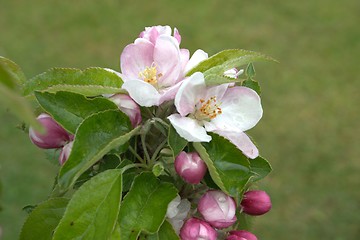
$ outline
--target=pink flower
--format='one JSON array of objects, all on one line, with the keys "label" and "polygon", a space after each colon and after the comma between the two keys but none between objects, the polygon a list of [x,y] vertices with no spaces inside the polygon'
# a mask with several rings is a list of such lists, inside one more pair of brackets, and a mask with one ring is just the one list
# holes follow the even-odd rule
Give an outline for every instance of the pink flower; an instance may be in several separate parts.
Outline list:
[{"label": "pink flower", "polygon": [[135,128],[137,126],[141,123],[142,119],[140,108],[135,102],[132,98],[125,94],[117,94],[110,97],[110,99],[117,105],[120,110],[126,114],[129,118],[133,127]]},{"label": "pink flower", "polygon": [[183,72],[182,54],[179,48],[179,43],[174,37],[163,34],[155,38],[153,43],[145,38],[137,38],[134,43],[126,46],[121,55],[121,62],[122,78],[124,81],[122,88],[126,89],[133,100],[142,106],[157,106],[166,101],[173,99],[181,83]]},{"label": "pink flower", "polygon": [[203,178],[206,172],[207,168],[205,163],[204,162],[196,152],[187,153],[183,151],[176,158],[174,164],[176,172],[187,182],[193,184],[198,184]]},{"label": "pink flower", "polygon": [[66,162],[70,155],[72,149],[73,143],[73,141],[71,141],[62,148],[59,156],[59,161],[60,165],[62,165]]},{"label": "pink flower", "polygon": [[198,239],[205,240],[216,240],[217,238],[217,232],[206,222],[196,218],[189,218],[185,223],[182,228],[181,227],[180,234],[181,240],[200,240]]},{"label": "pink flower", "polygon": [[269,196],[265,191],[257,190],[252,190],[254,191],[249,191],[244,194],[243,199],[241,203],[242,211],[247,214],[252,215],[262,215],[266,213],[270,210],[272,206],[271,201]]},{"label": "pink flower", "polygon": [[190,142],[207,142],[211,141],[211,137],[206,132],[214,132],[226,138],[231,142],[247,156],[255,159],[258,155],[258,150],[247,135],[243,132],[254,127],[261,118],[263,113],[261,105],[260,98],[256,92],[249,88],[236,86],[230,88],[228,83],[217,86],[207,87],[202,73],[197,72],[184,81],[177,93],[175,99],[175,105],[179,114],[174,114],[168,117],[178,134]]},{"label": "pink flower", "polygon": [[31,141],[36,145],[41,148],[46,149],[56,148],[60,148],[65,145],[65,144],[71,140],[71,138],[70,134],[53,119],[50,115],[43,113],[38,116],[37,119],[42,126],[43,126],[45,130],[45,134],[41,134],[37,132],[30,127],[29,132],[29,136]]},{"label": "pink flower", "polygon": [[220,191],[212,190],[207,192],[203,195],[199,201],[198,206],[198,210],[207,222],[213,226],[217,228],[226,228],[230,226],[235,223],[237,219],[235,213],[236,215],[236,204],[234,200],[229,196]]},{"label": "pink flower", "polygon": [[227,240],[257,240],[257,237],[253,234],[247,231],[243,230],[239,230],[235,231],[230,231],[230,235],[225,239]]},{"label": "pink flower", "polygon": [[[139,38],[143,38],[155,44],[157,39],[160,35],[164,35],[171,36],[171,27],[169,26],[163,26],[157,25],[159,26],[145,27],[145,30],[143,31],[139,34]],[[181,42],[181,36],[177,28],[174,28],[174,32],[173,37],[177,40],[180,45]]]}]

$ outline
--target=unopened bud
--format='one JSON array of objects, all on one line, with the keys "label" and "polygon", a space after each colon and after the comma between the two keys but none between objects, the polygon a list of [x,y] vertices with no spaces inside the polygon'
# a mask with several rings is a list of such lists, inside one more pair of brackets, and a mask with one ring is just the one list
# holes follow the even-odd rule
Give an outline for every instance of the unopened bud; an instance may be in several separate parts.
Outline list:
[{"label": "unopened bud", "polygon": [[238,230],[236,231],[232,231],[228,232],[231,234],[225,239],[228,240],[257,240],[257,237],[253,234],[247,231],[243,230]]},{"label": "unopened bud", "polygon": [[236,204],[233,198],[232,198],[221,191],[216,190],[212,190],[207,192],[203,195],[199,201],[198,206],[198,210],[207,222],[213,226],[217,228],[226,228],[230,226],[235,223],[237,219],[235,213],[236,215]]},{"label": "unopened bud", "polygon": [[140,108],[138,104],[129,96],[125,94],[117,94],[110,97],[110,100],[114,102],[122,112],[123,112],[128,116],[130,120],[132,125],[134,128],[140,124],[142,120]]},{"label": "unopened bud", "polygon": [[262,215],[266,213],[270,210],[272,206],[270,198],[268,194],[264,191],[259,190],[255,190],[253,191],[249,191],[244,194],[243,199],[241,203],[242,211],[247,214],[252,215]]},{"label": "unopened bud", "polygon": [[37,119],[41,125],[42,125],[45,130],[45,133],[41,134],[37,132],[32,128],[30,126],[29,132],[29,136],[31,141],[36,145],[41,148],[47,149],[56,148],[60,148],[70,141],[71,137],[69,133],[56,122],[50,115],[43,113],[37,117]]},{"label": "unopened bud", "polygon": [[62,165],[66,162],[70,155],[72,149],[73,143],[73,142],[74,141],[70,142],[63,147],[60,153],[59,157],[59,161],[60,165]]},{"label": "unopened bud", "polygon": [[182,228],[181,227],[180,234],[181,240],[197,240],[201,239],[208,240],[216,240],[217,238],[217,232],[206,222],[196,218],[189,218],[185,223]]},{"label": "unopened bud", "polygon": [[176,158],[174,163],[175,169],[179,176],[180,176],[187,182],[193,184],[198,184],[203,178],[206,172],[207,168],[205,163],[204,162],[196,152],[187,153],[185,152],[181,152]]}]

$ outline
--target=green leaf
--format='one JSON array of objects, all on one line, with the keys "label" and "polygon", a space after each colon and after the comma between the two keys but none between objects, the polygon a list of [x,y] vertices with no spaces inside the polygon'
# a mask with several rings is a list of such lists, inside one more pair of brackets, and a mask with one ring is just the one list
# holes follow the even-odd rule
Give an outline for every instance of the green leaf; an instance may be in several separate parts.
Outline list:
[{"label": "green leaf", "polygon": [[17,64],[10,60],[1,56],[0,57],[0,82],[6,86],[8,88],[14,90],[18,90],[19,86],[26,81],[25,76],[21,69]]},{"label": "green leaf", "polygon": [[207,86],[220,85],[218,84],[230,83],[239,82],[243,80],[241,79],[237,79],[228,77],[215,74],[210,74],[205,76],[205,81]]},{"label": "green leaf", "polygon": [[103,94],[111,94],[124,91],[121,88],[123,83],[122,79],[115,73],[102,68],[90,68],[83,70],[67,68],[53,68],[27,81],[24,86],[24,96],[32,95],[34,91],[46,91],[51,92],[64,91],[68,91],[77,93],[88,96],[95,96]]},{"label": "green leaf", "polygon": [[173,157],[175,157],[184,149],[188,142],[178,134],[173,126],[170,126],[169,130],[168,139],[168,143],[173,153]]},{"label": "green leaf", "polygon": [[214,133],[210,133],[212,140],[208,143],[193,143],[194,147],[201,157],[205,162],[208,168],[210,174],[213,180],[218,186],[221,190],[230,195],[236,197],[243,189],[249,180],[251,176],[250,167],[250,163],[248,159],[242,154],[242,152],[226,139]]},{"label": "green leaf", "polygon": [[74,134],[77,128],[83,120],[92,114],[111,109],[119,109],[114,103],[107,99],[103,98],[97,98],[89,99],[82,95],[70,92],[65,92],[61,91],[56,93],[42,92],[35,92],[35,95],[39,103],[43,109],[53,116],[54,119],[59,123],[67,130]]},{"label": "green leaf", "polygon": [[245,73],[248,78],[251,79],[254,77],[255,77],[256,73],[253,63],[249,63],[246,69]]},{"label": "green leaf", "polygon": [[252,159],[250,161],[251,172],[252,172],[254,176],[250,179],[253,183],[254,182],[264,178],[265,177],[272,171],[272,168],[270,164],[267,160],[260,156],[256,157],[258,158]]},{"label": "green leaf", "polygon": [[114,230],[114,232],[113,230],[111,237],[110,235],[110,240],[120,240],[120,227],[118,223],[117,222]]},{"label": "green leaf", "polygon": [[103,172],[97,175],[87,182],[82,185],[75,193],[69,203],[64,215],[55,231],[53,240],[80,239],[108,239],[112,234],[117,221],[118,214],[120,207],[122,191],[122,169],[115,169]]},{"label": "green leaf", "polygon": [[53,235],[53,231],[59,223],[64,213],[69,200],[64,198],[54,198],[46,201],[37,206],[31,213],[28,217],[23,226],[20,236],[19,240],[51,240]]},{"label": "green leaf", "polygon": [[58,183],[60,189],[57,189],[60,193],[66,190],[73,185],[76,179],[91,166],[99,160],[112,149],[126,143],[139,129],[139,127],[132,130],[131,124],[129,118],[122,112],[113,110],[110,110],[94,114],[84,120],[76,131],[75,139],[71,153],[68,159],[60,170]]},{"label": "green leaf", "polygon": [[39,132],[42,132],[42,128],[36,119],[34,114],[29,103],[20,95],[19,90],[19,86],[25,79],[25,77],[20,68],[20,67],[10,60],[2,57],[0,57],[0,104],[11,111],[19,120],[24,121],[30,125]]},{"label": "green leaf", "polygon": [[239,49],[228,49],[230,50],[225,50],[218,53],[203,61],[196,66],[187,73],[187,76],[189,76],[196,72],[200,72],[204,73],[205,77],[208,75],[214,74],[218,76],[223,76],[224,72],[227,70],[241,66],[256,61],[277,61],[272,58],[268,56],[256,52]]},{"label": "green leaf", "polygon": [[172,184],[163,182],[157,179],[152,173],[144,172],[135,178],[134,182],[129,192],[125,197],[123,201],[119,216],[119,220],[121,231],[121,239],[132,240],[136,240],[141,231],[144,231],[148,233],[156,233],[159,229],[163,222],[166,214],[168,204],[176,197],[177,189]]},{"label": "green leaf", "polygon": [[180,240],[179,236],[176,233],[172,226],[168,221],[164,221],[164,222],[157,233],[147,236],[146,240]]},{"label": "green leaf", "polygon": [[261,90],[260,86],[258,82],[250,79],[247,79],[242,82],[242,86],[244,86],[254,90],[255,91],[260,95],[261,95]]}]

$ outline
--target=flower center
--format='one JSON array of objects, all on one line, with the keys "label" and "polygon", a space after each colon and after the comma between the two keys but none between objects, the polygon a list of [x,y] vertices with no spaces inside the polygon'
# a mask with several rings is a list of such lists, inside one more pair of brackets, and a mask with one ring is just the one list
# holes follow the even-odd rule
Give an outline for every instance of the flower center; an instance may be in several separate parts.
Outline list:
[{"label": "flower center", "polygon": [[157,85],[158,81],[159,78],[163,76],[162,75],[160,72],[158,75],[155,63],[151,63],[153,64],[149,67],[146,67],[143,71],[139,73],[139,77],[143,79],[144,81],[153,85]]},{"label": "flower center", "polygon": [[220,107],[221,103],[218,103],[217,100],[216,96],[213,96],[208,99],[209,100],[200,99],[199,103],[196,106],[197,109],[195,113],[195,118],[198,120],[204,120],[209,121],[213,119],[217,116],[222,113],[222,111]]}]

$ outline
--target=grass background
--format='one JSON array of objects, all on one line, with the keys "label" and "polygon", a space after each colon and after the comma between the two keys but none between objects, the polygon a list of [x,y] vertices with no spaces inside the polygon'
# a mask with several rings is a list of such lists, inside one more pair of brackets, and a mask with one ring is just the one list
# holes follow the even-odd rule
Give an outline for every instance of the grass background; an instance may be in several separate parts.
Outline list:
[{"label": "grass background", "polygon": [[[144,27],[158,24],[176,26],[183,37],[182,46],[194,52],[199,47],[211,55],[223,49],[240,48],[262,52],[279,60],[281,64],[255,64],[258,79],[263,88],[262,101],[265,113],[261,122],[250,133],[258,143],[262,155],[269,159],[275,171],[258,186],[272,195],[273,209],[266,215],[256,218],[253,232],[261,239],[307,239],[360,240],[360,160],[359,93],[360,17],[360,0],[336,0],[291,1],[286,0],[248,1],[235,0],[157,1],[125,1],[105,0],[101,1],[19,0],[1,0],[0,5],[0,54],[17,62],[29,78],[54,66],[83,68],[91,66],[107,67],[119,70],[119,56],[123,48],[134,40]],[[25,205],[38,203],[46,198],[57,169],[46,160],[44,153],[32,145],[26,135],[16,128],[18,121],[2,107],[0,113],[0,178],[3,184],[2,211],[0,217],[4,240],[16,239],[26,215],[21,209]]]}]

